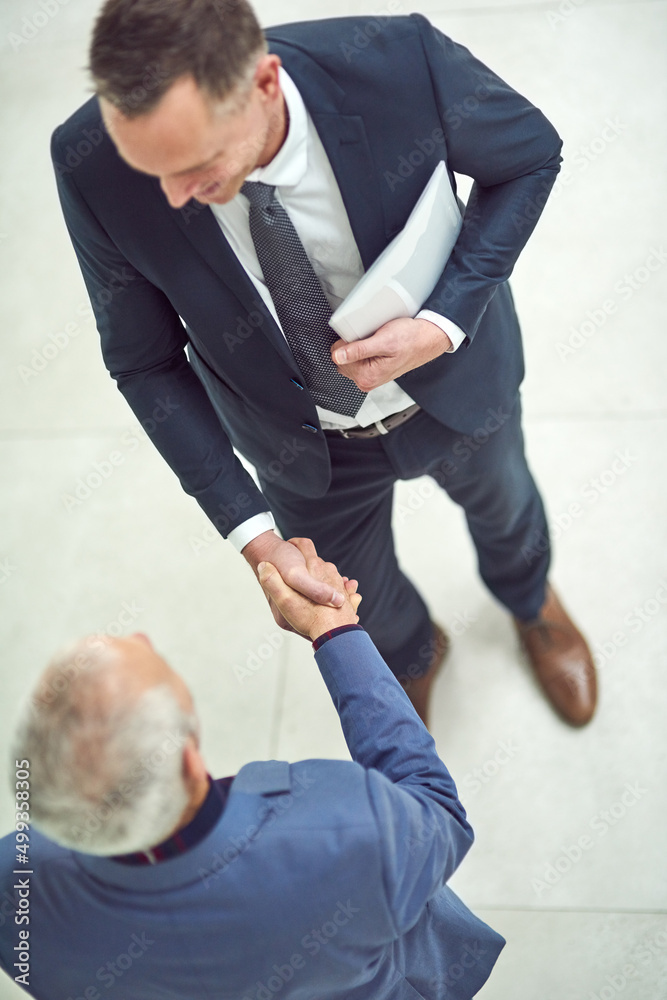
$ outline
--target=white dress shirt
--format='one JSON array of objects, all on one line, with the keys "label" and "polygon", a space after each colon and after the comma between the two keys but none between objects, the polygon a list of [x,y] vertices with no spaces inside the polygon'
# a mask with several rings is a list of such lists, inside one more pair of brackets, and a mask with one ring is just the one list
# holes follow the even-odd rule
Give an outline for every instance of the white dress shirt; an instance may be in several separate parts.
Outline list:
[{"label": "white dress shirt", "polygon": [[[289,215],[317,275],[332,309],[336,309],[364,274],[364,269],[335,176],[320,138],[296,86],[285,70],[280,67],[280,83],[289,116],[288,133],[282,146],[270,163],[253,171],[246,179],[275,186],[277,196]],[[249,228],[249,201],[240,194],[226,204],[210,206],[225,236],[279,327],[280,323],[257,256]],[[414,400],[393,381],[369,392],[354,418],[316,407],[322,429],[343,429],[355,426],[366,427],[413,405]],[[276,525],[269,512],[252,517],[229,533],[229,539],[239,551],[255,537]],[[466,335],[449,320],[429,310],[423,310],[416,316],[437,324],[452,341],[451,354],[463,341]]]}]

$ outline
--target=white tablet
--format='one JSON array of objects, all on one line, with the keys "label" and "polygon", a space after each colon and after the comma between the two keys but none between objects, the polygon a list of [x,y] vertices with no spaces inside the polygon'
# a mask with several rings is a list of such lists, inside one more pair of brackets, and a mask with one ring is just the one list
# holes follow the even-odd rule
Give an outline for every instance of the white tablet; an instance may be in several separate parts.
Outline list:
[{"label": "white tablet", "polygon": [[385,249],[333,314],[329,323],[343,340],[350,341],[364,338],[392,319],[415,316],[435,287],[459,235],[462,219],[444,162],[440,161],[416,204],[404,228]]}]

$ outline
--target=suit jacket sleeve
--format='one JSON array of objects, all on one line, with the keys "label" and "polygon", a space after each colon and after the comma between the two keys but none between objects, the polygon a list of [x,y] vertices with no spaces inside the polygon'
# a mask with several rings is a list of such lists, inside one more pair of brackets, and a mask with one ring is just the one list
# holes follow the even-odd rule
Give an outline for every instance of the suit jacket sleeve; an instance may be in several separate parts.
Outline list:
[{"label": "suit jacket sleeve", "polygon": [[353,760],[367,769],[368,794],[376,820],[387,901],[395,922],[396,935],[403,933],[417,922],[427,901],[453,873],[472,844],[473,834],[452,778],[436,751],[434,741],[417,715],[407,696],[365,632],[351,631],[332,638],[317,651],[316,660],[339,715],[345,738]]},{"label": "suit jacket sleeve", "polygon": [[412,15],[417,20],[445,135],[449,169],[473,178],[474,183],[465,212],[462,231],[442,275],[424,307],[445,316],[467,333],[469,345],[498,284],[508,279],[520,253],[532,233],[560,169],[562,143],[556,131],[541,112],[467,51],[437,30],[422,15]]},{"label": "suit jacket sleeve", "polygon": [[[182,322],[165,294],[151,283],[124,258],[77,189],[73,175],[56,169],[59,196],[65,220],[82,272],[101,337],[102,353],[108,370],[157,449],[176,473],[185,491],[192,495],[224,536],[252,516],[270,507],[236,456],[203,387],[184,354],[187,338]],[[52,157],[56,165],[64,160],[57,129],[52,139]]]}]

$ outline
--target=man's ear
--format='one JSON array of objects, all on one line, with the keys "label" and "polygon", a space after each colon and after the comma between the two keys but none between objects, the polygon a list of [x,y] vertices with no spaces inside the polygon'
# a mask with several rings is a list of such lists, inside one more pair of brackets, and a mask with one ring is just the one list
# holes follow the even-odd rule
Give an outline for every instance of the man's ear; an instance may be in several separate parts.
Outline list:
[{"label": "man's ear", "polygon": [[189,736],[183,750],[182,762],[183,778],[185,783],[188,788],[192,788],[197,787],[208,778],[208,772],[194,736]]},{"label": "man's ear", "polygon": [[255,84],[269,100],[274,100],[280,90],[279,77],[278,71],[282,63],[281,58],[276,54],[268,53],[260,58],[255,75]]}]

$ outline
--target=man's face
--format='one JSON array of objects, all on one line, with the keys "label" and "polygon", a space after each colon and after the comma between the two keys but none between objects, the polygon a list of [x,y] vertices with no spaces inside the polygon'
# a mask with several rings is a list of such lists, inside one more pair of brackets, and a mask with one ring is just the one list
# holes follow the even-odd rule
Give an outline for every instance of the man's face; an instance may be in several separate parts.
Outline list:
[{"label": "man's face", "polygon": [[105,124],[121,156],[131,167],[158,178],[170,205],[177,209],[193,198],[204,204],[225,204],[237,194],[246,178],[256,167],[269,163],[284,141],[286,130],[285,106],[278,80],[279,57],[267,55],[260,60],[249,95],[240,109],[221,111],[199,88],[192,77],[182,77],[172,85],[155,109],[134,119],[128,118],[101,97],[100,104]]}]

